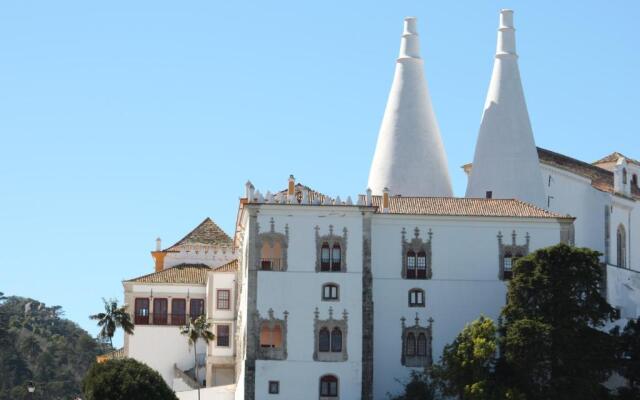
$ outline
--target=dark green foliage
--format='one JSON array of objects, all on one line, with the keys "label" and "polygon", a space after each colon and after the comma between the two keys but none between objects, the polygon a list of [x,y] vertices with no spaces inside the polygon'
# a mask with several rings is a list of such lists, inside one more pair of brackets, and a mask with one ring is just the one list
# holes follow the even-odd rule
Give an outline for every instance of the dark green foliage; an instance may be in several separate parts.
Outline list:
[{"label": "dark green foliage", "polygon": [[175,395],[157,372],[146,365],[132,359],[119,359],[107,361],[103,363],[94,363],[89,370],[83,381],[84,400],[178,400]]},{"label": "dark green foliage", "polygon": [[427,373],[421,373],[414,371],[412,371],[410,379],[405,385],[405,390],[403,394],[394,397],[390,396],[391,400],[433,400],[437,399],[435,387],[430,377]]},{"label": "dark green foliage", "polygon": [[635,320],[630,320],[618,337],[618,366],[617,370],[619,374],[626,378],[629,384],[629,388],[620,392],[620,399],[625,399],[630,398],[640,399],[640,320]]},{"label": "dark green foliage", "polygon": [[36,383],[36,399],[74,398],[81,393],[81,380],[86,371],[95,360],[98,350],[96,341],[74,323],[61,317],[63,313],[60,307],[48,307],[44,304],[32,299],[17,297],[5,297],[0,295],[0,400],[18,400],[27,398],[26,383],[31,380]]},{"label": "dark green foliage", "polygon": [[607,391],[602,384],[609,377],[615,362],[615,342],[609,334],[601,330],[604,324],[613,318],[613,309],[601,295],[599,286],[603,273],[599,263],[599,253],[588,249],[559,244],[555,246],[539,250],[519,260],[514,267],[514,276],[509,285],[507,304],[503,311],[506,334],[505,342],[506,360],[513,372],[513,384],[525,394],[528,400],[595,399],[606,398]]}]

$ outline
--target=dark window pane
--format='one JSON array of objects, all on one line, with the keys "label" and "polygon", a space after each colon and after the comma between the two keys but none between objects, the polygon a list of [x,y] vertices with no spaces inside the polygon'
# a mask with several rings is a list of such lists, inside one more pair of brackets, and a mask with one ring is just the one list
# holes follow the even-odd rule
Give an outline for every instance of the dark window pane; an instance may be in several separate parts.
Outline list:
[{"label": "dark window pane", "polygon": [[217,325],[216,327],[217,331],[216,334],[217,346],[222,347],[228,347],[230,344],[230,326],[228,325]]},{"label": "dark window pane", "polygon": [[417,355],[420,356],[426,356],[426,352],[427,346],[426,336],[422,333],[418,335],[417,346]]},{"label": "dark window pane", "polygon": [[319,332],[319,346],[318,351],[321,352],[329,352],[330,350],[330,334],[328,329],[324,328],[322,328]]},{"label": "dark window pane", "polygon": [[340,329],[338,328],[334,328],[331,333],[331,351],[334,352],[341,352],[342,350],[342,333]]}]

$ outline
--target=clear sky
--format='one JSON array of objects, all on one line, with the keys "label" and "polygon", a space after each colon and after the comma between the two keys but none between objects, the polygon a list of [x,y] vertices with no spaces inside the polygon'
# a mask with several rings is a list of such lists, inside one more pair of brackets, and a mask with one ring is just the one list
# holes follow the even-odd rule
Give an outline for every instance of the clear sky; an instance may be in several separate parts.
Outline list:
[{"label": "clear sky", "polygon": [[463,197],[466,179],[459,166],[471,161],[494,54],[499,8],[514,8],[521,72],[537,145],[591,162],[615,150],[640,159],[640,78],[640,2],[632,1],[299,1],[109,1],[6,1],[0,7],[0,291],[64,306],[66,315],[94,334],[98,331],[86,316],[101,309],[101,297],[122,297],[121,280],[152,272],[150,252],[158,235],[169,246],[209,215],[232,235],[239,198],[248,178],[262,191],[284,189],[289,173],[321,192],[342,197],[364,192],[377,135],[393,73],[404,16],[417,16],[426,74],[447,153],[456,195]]}]

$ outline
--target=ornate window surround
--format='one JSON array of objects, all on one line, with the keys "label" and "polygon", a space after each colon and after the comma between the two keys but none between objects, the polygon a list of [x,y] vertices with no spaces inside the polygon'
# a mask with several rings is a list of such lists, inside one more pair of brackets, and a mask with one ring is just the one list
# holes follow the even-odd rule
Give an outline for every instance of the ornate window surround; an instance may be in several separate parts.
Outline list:
[{"label": "ornate window surround", "polygon": [[[428,326],[424,327],[420,325],[420,321],[417,313],[416,312],[415,323],[413,326],[406,326],[406,320],[403,316],[401,319],[402,334],[401,359],[401,365],[408,367],[422,367],[427,368],[431,367],[433,362],[432,353],[432,328],[434,320],[431,318],[428,319]],[[407,354],[407,336],[412,333],[416,341],[416,350],[412,355]],[[417,343],[418,339],[421,334],[426,337],[426,354],[422,355],[418,355],[417,349],[418,345]]]},{"label": "ornate window surround", "polygon": [[[343,227],[343,235],[341,236],[334,234],[334,226],[329,224],[329,234],[320,236],[320,226],[315,226],[316,252],[316,272],[347,272],[347,265],[346,261],[347,255],[347,228]],[[337,243],[340,247],[340,271],[321,271],[321,252],[323,243],[327,243],[332,250]],[[331,257],[331,261],[333,261],[332,256]]]},{"label": "ornate window surround", "polygon": [[[414,236],[409,242],[406,237],[406,230],[404,227],[401,232],[402,238],[402,264],[401,277],[407,280],[408,260],[407,253],[412,250],[416,255],[417,253],[424,252],[426,256],[426,279],[432,279],[432,239],[433,233],[430,228],[427,233],[428,237],[427,241],[422,240],[420,237],[420,230],[417,226],[414,230]],[[417,267],[417,261],[416,263],[416,269]]]},{"label": "ornate window surround", "polygon": [[514,259],[523,257],[529,254],[530,236],[528,231],[525,236],[525,244],[521,245],[517,245],[517,235],[515,230],[513,230],[511,235],[512,239],[512,243],[509,245],[503,243],[503,236],[500,230],[497,236],[499,249],[499,274],[498,278],[501,280],[507,280],[511,278],[510,270],[505,272],[505,254],[511,254],[512,258],[511,257],[512,269],[514,264]]},{"label": "ornate window surround", "polygon": [[[289,312],[284,310],[282,319],[275,318],[273,309],[268,309],[268,318],[261,318],[259,312],[256,310],[255,321],[255,326],[257,330],[255,336],[257,353],[257,359],[270,360],[287,360],[287,323]],[[279,325],[281,329],[282,341],[282,346],[278,348],[272,347],[261,347],[260,342],[260,338],[262,327],[266,324],[270,331],[273,331],[276,325]]]},{"label": "ornate window surround", "polygon": [[281,247],[281,258],[279,261],[279,265],[272,266],[270,270],[273,271],[287,271],[288,263],[288,253],[289,231],[288,224],[285,224],[284,233],[278,232],[275,231],[275,223],[273,217],[270,220],[270,230],[267,232],[259,233],[260,229],[259,223],[257,227],[258,234],[255,242],[256,252],[259,255],[256,261],[256,270],[264,270],[262,267],[262,252],[263,244],[267,242],[272,249],[276,241],[280,243]]},{"label": "ornate window surround", "polygon": [[[343,311],[341,320],[333,318],[333,308],[329,306],[329,318],[324,320],[319,320],[319,311],[317,306],[314,312],[314,347],[313,358],[315,361],[330,362],[340,362],[348,360],[347,342],[348,326],[348,313],[345,309]],[[342,334],[341,352],[319,352],[319,334],[321,329],[326,328],[331,333],[335,327],[339,328]]]}]

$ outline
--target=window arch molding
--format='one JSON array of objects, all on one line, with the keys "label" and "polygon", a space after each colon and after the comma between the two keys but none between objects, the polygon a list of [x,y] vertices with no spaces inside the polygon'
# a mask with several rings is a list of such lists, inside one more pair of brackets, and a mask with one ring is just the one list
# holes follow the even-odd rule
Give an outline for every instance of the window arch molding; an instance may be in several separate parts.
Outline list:
[{"label": "window arch molding", "polygon": [[617,252],[617,264],[619,267],[626,268],[627,266],[627,237],[625,228],[623,224],[620,224],[617,229],[616,236],[617,242],[616,246]]},{"label": "window arch molding", "polygon": [[333,308],[329,306],[328,314],[328,318],[321,320],[318,308],[315,309],[314,316],[314,345],[313,358],[315,361],[334,362],[348,361],[347,343],[348,323],[348,314],[345,309],[342,314],[342,319],[334,319],[333,312]]},{"label": "window arch molding", "polygon": [[501,231],[499,231],[497,236],[498,240],[498,244],[499,266],[498,271],[500,280],[508,280],[512,278],[513,272],[513,268],[518,259],[529,254],[530,236],[528,231],[525,236],[525,243],[521,245],[517,244],[517,235],[515,230],[513,230],[511,236],[511,244],[505,244],[503,240],[503,236]]},{"label": "window arch molding", "polygon": [[319,382],[319,396],[320,400],[331,400],[338,399],[339,395],[339,380],[337,376],[333,374],[327,374],[320,377]]},{"label": "window arch molding", "polygon": [[269,308],[267,318],[261,318],[259,312],[256,311],[255,318],[257,348],[258,350],[258,359],[283,360],[287,360],[287,331],[288,311],[284,311],[282,319],[275,318],[274,311]]},{"label": "window arch molding", "polygon": [[315,226],[316,254],[316,272],[347,272],[347,267],[346,259],[347,251],[347,227],[343,228],[343,232],[342,236],[335,234],[333,225],[329,225],[329,233],[325,235],[320,235],[320,226]]},{"label": "window arch molding", "polygon": [[401,364],[408,367],[430,367],[432,364],[432,328],[434,320],[431,318],[427,319],[428,325],[424,326],[420,326],[420,321],[417,312],[414,325],[407,325],[404,317],[401,318],[402,337],[401,356]]},{"label": "window arch molding", "polygon": [[420,230],[417,226],[414,230],[414,237],[408,240],[406,236],[406,230],[404,227],[401,232],[402,240],[402,264],[401,277],[404,279],[432,279],[432,245],[431,247],[433,233],[430,229],[427,233],[428,238],[424,241],[420,236]]},{"label": "window arch molding", "polygon": [[284,233],[275,231],[275,222],[272,217],[269,222],[270,228],[268,232],[259,233],[260,225],[256,226],[258,230],[257,239],[255,242],[257,258],[256,263],[256,268],[260,270],[271,271],[286,271],[287,267],[289,232],[288,223],[284,228]]}]

